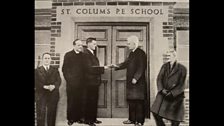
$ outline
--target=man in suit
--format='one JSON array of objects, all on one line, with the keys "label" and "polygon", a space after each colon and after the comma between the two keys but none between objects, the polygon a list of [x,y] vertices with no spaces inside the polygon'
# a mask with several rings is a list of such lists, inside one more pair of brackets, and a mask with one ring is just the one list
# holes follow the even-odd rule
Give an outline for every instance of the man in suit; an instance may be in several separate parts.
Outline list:
[{"label": "man in suit", "polygon": [[127,45],[128,47],[131,51],[128,57],[124,62],[117,65],[113,65],[115,68],[115,70],[127,69],[126,79],[127,87],[126,85],[127,91],[127,100],[129,104],[129,119],[123,122],[125,124],[134,124],[137,126],[141,126],[144,124],[145,114],[145,106],[144,106],[146,98],[146,93],[147,89],[145,75],[145,71],[147,67],[146,62],[147,64],[147,58],[145,53],[142,49],[138,48],[138,46],[139,40],[137,36],[131,36],[127,38]]},{"label": "man in suit", "polygon": [[99,87],[101,83],[101,74],[105,73],[103,72],[105,71],[103,70],[108,68],[108,66],[100,66],[98,58],[96,57],[94,52],[96,49],[97,45],[96,38],[89,37],[91,38],[87,38],[86,42],[87,46],[87,48],[88,49],[84,50],[85,58],[85,80],[84,78],[86,85],[86,94],[85,117],[85,123],[91,126],[95,126],[94,122],[95,123],[97,124],[102,123],[101,121],[97,120],[97,113],[98,95]]},{"label": "man in suit", "polygon": [[177,62],[176,57],[176,51],[172,49],[173,50],[168,51],[167,56],[168,54],[169,59],[167,63],[163,64],[157,78],[157,84],[158,92],[155,100],[151,108],[151,110],[155,119],[157,126],[165,126],[165,125],[162,119],[163,118],[170,120],[171,120],[171,125],[174,126],[179,126],[180,122],[183,121],[184,115],[184,103],[183,105],[184,99],[185,80],[186,76],[186,69],[184,66]]},{"label": "man in suit", "polygon": [[84,123],[84,119],[83,121],[84,115],[83,116],[84,111],[84,97],[84,90],[85,86],[83,81],[84,79],[84,68],[83,63],[84,65],[84,59],[82,51],[83,47],[81,40],[77,39],[73,41],[73,49],[65,54],[62,69],[63,74],[66,81],[67,102],[67,115],[68,125],[72,125],[75,122],[80,123]]},{"label": "man in suit", "polygon": [[[45,126],[45,121],[47,121],[47,126],[55,126],[56,116],[57,106],[59,98],[59,87],[61,83],[61,78],[58,69],[52,66],[50,66],[51,58],[51,57],[50,53],[44,53],[42,56],[43,65],[35,69],[35,98],[36,102],[37,118],[37,126]],[[47,117],[47,120],[45,120],[45,119],[45,114]]]}]

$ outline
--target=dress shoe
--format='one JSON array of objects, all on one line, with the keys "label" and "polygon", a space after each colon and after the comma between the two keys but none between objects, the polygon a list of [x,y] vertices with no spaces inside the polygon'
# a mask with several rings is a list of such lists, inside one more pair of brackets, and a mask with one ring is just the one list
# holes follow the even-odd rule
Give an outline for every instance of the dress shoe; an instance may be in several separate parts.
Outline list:
[{"label": "dress shoe", "polygon": [[99,124],[103,122],[98,120],[97,120],[96,119],[94,123]]},{"label": "dress shoe", "polygon": [[123,124],[134,124],[134,122],[129,120],[125,120],[127,121],[123,121]]},{"label": "dress shoe", "polygon": [[70,120],[66,123],[70,126],[74,123],[74,121]]},{"label": "dress shoe", "polygon": [[141,123],[136,122],[135,125],[136,126],[143,126],[143,124]]},{"label": "dress shoe", "polygon": [[77,123],[82,124],[85,122],[82,120],[78,120]]},{"label": "dress shoe", "polygon": [[97,126],[92,122],[86,122],[85,124],[89,125],[90,126]]}]

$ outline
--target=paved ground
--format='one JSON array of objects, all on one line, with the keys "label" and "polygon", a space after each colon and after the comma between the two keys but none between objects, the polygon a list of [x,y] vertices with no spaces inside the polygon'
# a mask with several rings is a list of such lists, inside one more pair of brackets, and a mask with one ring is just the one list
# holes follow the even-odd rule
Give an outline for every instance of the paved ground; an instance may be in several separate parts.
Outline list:
[{"label": "paved ground", "polygon": [[[128,118],[98,118],[98,120],[102,121],[102,124],[96,124],[96,126],[134,126],[134,124],[127,124],[129,125],[121,123]],[[153,119],[149,120],[150,119],[146,119],[144,125],[145,126],[156,126],[156,125]],[[59,122],[55,125],[58,126],[68,126],[67,123],[67,121],[63,121],[65,122]],[[89,125],[75,123],[71,126],[87,126]],[[189,126],[189,124],[182,124],[179,126]],[[166,126],[170,126],[169,122],[168,124],[167,122]]]},{"label": "paved ground", "polygon": [[[127,124],[129,125],[121,123],[125,120],[127,119],[125,118],[99,118],[97,119],[103,122],[100,124],[95,124],[98,126],[135,126],[132,124]],[[154,122],[151,121],[153,120],[146,119],[145,122],[145,126],[155,126]],[[65,122],[60,122],[55,126],[67,126],[66,120]],[[71,126],[87,126],[89,125],[75,123]]]}]

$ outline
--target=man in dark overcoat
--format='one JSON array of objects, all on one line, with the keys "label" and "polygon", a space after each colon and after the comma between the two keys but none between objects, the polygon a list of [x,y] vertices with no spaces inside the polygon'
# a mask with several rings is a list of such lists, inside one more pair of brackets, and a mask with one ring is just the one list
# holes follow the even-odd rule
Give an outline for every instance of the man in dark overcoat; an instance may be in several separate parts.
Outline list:
[{"label": "man in dark overcoat", "polygon": [[146,84],[145,72],[147,67],[146,62],[147,64],[147,58],[145,52],[139,48],[138,47],[139,40],[137,36],[131,36],[127,38],[127,45],[128,47],[131,51],[128,57],[124,62],[117,65],[115,65],[115,70],[127,69],[126,80],[127,86],[126,84],[127,92],[127,99],[129,106],[129,119],[123,122],[125,124],[129,124],[133,123],[138,126],[140,126],[144,124],[145,114],[145,108],[144,103],[145,105],[147,87]]},{"label": "man in dark overcoat", "polygon": [[83,50],[83,45],[81,41],[82,40],[77,39],[73,41],[73,50],[70,51],[65,54],[62,69],[63,74],[66,81],[67,102],[67,115],[68,125],[72,125],[75,122],[80,123],[84,123],[84,119],[83,121],[84,115],[83,116],[84,111],[84,96],[85,98],[84,90],[85,86],[83,81],[84,79],[84,65],[83,67],[84,62],[84,58],[82,50]]},{"label": "man in dark overcoat", "polygon": [[158,92],[155,100],[151,108],[151,110],[154,116],[157,126],[165,126],[165,125],[162,119],[163,118],[170,120],[171,120],[171,125],[174,126],[179,126],[180,122],[183,121],[184,115],[184,103],[183,105],[184,99],[185,80],[186,76],[186,68],[181,64],[177,62],[176,58],[176,54],[175,50],[172,50],[168,51],[167,56],[169,57],[169,61],[163,65],[158,75],[157,80],[157,84]]},{"label": "man in dark overcoat", "polygon": [[58,100],[59,100],[59,87],[61,84],[61,78],[59,73],[58,68],[54,67],[50,65],[51,60],[51,56],[50,53],[44,53],[42,56],[43,65],[39,67],[36,68],[35,73],[35,99],[36,103],[37,121],[37,126],[45,126],[45,122],[47,122],[47,126],[55,126],[56,116]]},{"label": "man in dark overcoat", "polygon": [[85,76],[84,81],[85,79],[86,86],[85,91],[86,89],[86,93],[85,116],[85,123],[91,126],[95,126],[95,124],[103,123],[101,121],[97,120],[97,111],[99,87],[101,83],[101,74],[103,74],[105,69],[110,68],[107,66],[100,66],[99,61],[94,52],[97,46],[96,38],[94,38],[90,37],[89,39],[88,37],[86,41],[87,49],[84,50],[85,60]]}]

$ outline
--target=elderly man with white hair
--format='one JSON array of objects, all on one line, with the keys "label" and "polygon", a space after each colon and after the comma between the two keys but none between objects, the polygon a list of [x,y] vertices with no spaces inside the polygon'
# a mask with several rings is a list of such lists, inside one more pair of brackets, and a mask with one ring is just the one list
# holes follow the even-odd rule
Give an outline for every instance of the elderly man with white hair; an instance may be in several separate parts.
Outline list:
[{"label": "elderly man with white hair", "polygon": [[176,58],[177,56],[176,52],[174,49],[170,49],[172,50],[167,51],[168,61],[162,65],[161,69],[158,75],[157,80],[158,94],[157,92],[156,98],[151,108],[151,112],[152,112],[155,119],[156,123],[157,126],[165,126],[164,121],[163,123],[163,118],[167,119],[171,121],[171,126],[179,126],[180,122],[183,121],[184,117],[184,94],[185,84],[186,74],[187,72],[186,67],[179,63],[178,63]]},{"label": "elderly man with white hair", "polygon": [[117,65],[113,65],[115,68],[115,70],[127,69],[126,80],[126,89],[127,100],[129,104],[129,119],[123,122],[125,124],[135,124],[135,126],[143,126],[145,117],[145,108],[144,103],[146,99],[146,93],[147,89],[145,75],[145,71],[147,67],[146,62],[147,64],[147,58],[145,53],[142,49],[138,48],[138,46],[139,40],[137,36],[131,36],[127,38],[127,45],[128,47],[131,51],[128,57],[124,62]]}]

